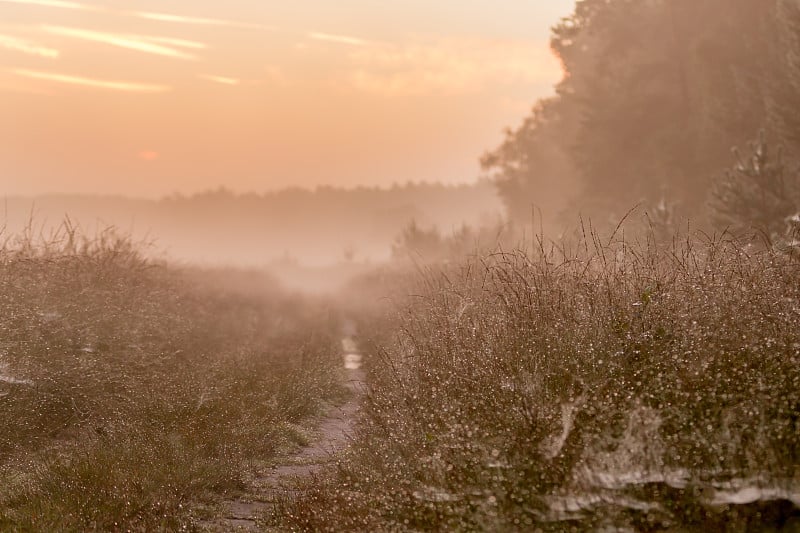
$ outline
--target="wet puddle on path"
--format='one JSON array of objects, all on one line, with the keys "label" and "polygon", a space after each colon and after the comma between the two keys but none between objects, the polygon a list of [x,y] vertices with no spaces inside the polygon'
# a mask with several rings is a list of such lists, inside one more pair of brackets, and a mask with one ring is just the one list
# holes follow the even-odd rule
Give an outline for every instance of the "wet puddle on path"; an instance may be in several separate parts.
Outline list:
[{"label": "wet puddle on path", "polygon": [[345,370],[357,370],[361,369],[363,356],[359,352],[358,347],[352,337],[345,337],[342,341],[342,346],[344,365]]}]

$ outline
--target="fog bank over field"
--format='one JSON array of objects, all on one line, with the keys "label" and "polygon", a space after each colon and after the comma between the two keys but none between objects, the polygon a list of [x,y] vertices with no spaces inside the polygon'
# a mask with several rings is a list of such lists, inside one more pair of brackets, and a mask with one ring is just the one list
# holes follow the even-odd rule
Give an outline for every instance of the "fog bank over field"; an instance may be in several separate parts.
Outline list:
[{"label": "fog bank over field", "polygon": [[59,227],[67,216],[73,223],[89,233],[111,226],[153,243],[151,253],[164,254],[171,260],[217,266],[256,267],[271,263],[317,266],[343,262],[379,261],[389,257],[394,239],[412,221],[424,227],[435,227],[445,235],[465,225],[476,225],[497,220],[502,208],[493,186],[486,181],[473,185],[451,186],[435,184],[409,184],[388,189],[362,187],[354,189],[325,187],[314,190],[291,189],[259,195],[234,193],[224,189],[187,196],[176,195],[159,200],[83,195],[51,195],[25,198],[13,197],[5,199],[4,212],[7,234],[20,233],[32,222],[33,233],[47,234]]}]

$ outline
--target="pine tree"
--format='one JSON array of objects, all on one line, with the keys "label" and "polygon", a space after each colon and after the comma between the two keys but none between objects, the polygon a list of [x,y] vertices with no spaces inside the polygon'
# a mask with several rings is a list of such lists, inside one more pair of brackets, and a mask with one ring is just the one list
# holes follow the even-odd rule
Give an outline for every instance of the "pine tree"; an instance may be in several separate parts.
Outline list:
[{"label": "pine tree", "polygon": [[783,158],[781,150],[771,151],[766,140],[766,136],[763,132],[758,140],[750,144],[750,154],[744,159],[735,151],[738,161],[712,189],[711,211],[715,222],[737,233],[754,230],[760,232],[774,242],[782,241],[793,216],[800,210],[800,172],[796,169],[789,169]]}]

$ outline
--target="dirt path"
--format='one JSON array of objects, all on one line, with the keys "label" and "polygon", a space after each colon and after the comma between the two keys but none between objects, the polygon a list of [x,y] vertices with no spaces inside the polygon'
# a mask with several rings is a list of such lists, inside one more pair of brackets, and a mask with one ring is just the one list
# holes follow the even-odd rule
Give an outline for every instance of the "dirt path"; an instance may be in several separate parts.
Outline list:
[{"label": "dirt path", "polygon": [[298,482],[315,474],[334,460],[336,456],[348,446],[356,418],[364,392],[365,380],[365,373],[361,366],[362,357],[353,338],[354,333],[351,327],[342,341],[343,363],[347,388],[353,393],[348,401],[340,406],[331,408],[317,424],[313,440],[296,454],[286,459],[279,465],[256,477],[248,493],[239,499],[224,501],[224,516],[215,522],[205,524],[205,531],[258,531],[257,518],[265,513],[273,504],[293,491]]}]

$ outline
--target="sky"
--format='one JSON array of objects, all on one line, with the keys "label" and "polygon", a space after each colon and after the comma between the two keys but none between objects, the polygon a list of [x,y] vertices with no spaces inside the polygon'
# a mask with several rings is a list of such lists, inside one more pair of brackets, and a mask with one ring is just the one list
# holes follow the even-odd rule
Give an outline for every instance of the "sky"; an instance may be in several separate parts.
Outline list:
[{"label": "sky", "polygon": [[518,124],[537,99],[550,95],[562,72],[548,47],[549,28],[573,9],[574,0],[303,0],[213,0],[0,0],[0,195],[59,193],[121,194],[154,198],[175,193],[189,194],[222,186],[239,192],[262,192],[288,187],[387,185],[411,181],[470,182],[478,178],[480,154],[501,142],[504,128]]}]

